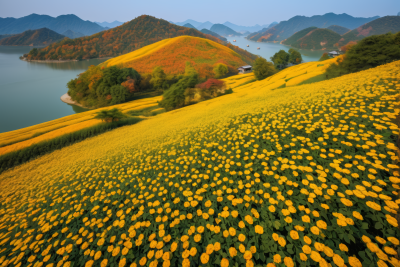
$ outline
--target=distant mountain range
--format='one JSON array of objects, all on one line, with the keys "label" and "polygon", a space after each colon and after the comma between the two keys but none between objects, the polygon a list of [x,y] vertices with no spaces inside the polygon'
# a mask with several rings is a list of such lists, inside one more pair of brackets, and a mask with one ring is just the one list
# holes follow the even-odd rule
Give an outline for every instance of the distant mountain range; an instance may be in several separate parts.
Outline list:
[{"label": "distant mountain range", "polygon": [[[279,23],[275,22],[274,22],[270,24],[260,25],[257,24],[253,26],[242,26],[234,24],[228,21],[227,21],[221,25],[224,25],[228,27],[237,32],[243,32],[247,31],[251,33],[252,32],[254,32],[259,31],[263,29],[267,29]],[[208,21],[204,22],[200,22],[190,19],[187,20],[183,22],[174,22],[170,21],[170,23],[177,24],[175,25],[183,26],[188,23],[192,25],[196,28],[200,30],[205,29],[210,30],[214,23]]]},{"label": "distant mountain range", "polygon": [[21,18],[0,18],[0,34],[18,34],[28,30],[34,30],[43,28],[47,28],[61,34],[69,30],[81,33],[85,35],[91,35],[99,32],[104,30],[104,28],[97,24],[93,22],[83,20],[76,16],[72,14],[68,15],[61,15],[55,18],[47,15],[32,14]]},{"label": "distant mountain range", "polygon": [[0,45],[21,46],[46,46],[57,41],[61,40],[65,38],[65,36],[57,33],[51,30],[46,28],[34,30],[28,30],[22,33],[13,35],[9,37],[0,40]]},{"label": "distant mountain range", "polygon": [[400,16],[386,16],[367,23],[349,32],[346,28],[339,30],[346,33],[340,34],[331,29],[338,29],[339,26],[324,28],[310,27],[297,32],[282,42],[282,43],[296,48],[320,50],[331,49],[338,49],[342,46],[347,44],[350,42],[356,42],[368,36],[385,34],[389,32],[395,33],[400,32]]},{"label": "distant mountain range", "polygon": [[14,36],[11,34],[7,34],[3,35],[0,35],[0,40],[6,38],[11,37],[9,36]]},{"label": "distant mountain range", "polygon": [[254,41],[266,42],[275,41],[282,41],[288,38],[297,32],[310,27],[326,28],[332,25],[337,25],[343,27],[348,28],[352,30],[364,24],[379,18],[379,16],[367,18],[359,18],[353,17],[347,14],[342,14],[326,13],[328,14],[314,16],[310,17],[300,16],[296,16],[292,18],[287,21],[282,21],[278,24],[264,31],[259,31],[259,32],[248,35],[247,38]]},{"label": "distant mountain range", "polygon": [[243,35],[222,24],[215,24],[211,27],[210,31],[214,32],[222,36],[239,36]]},{"label": "distant mountain range", "polygon": [[110,23],[108,22],[94,22],[97,24],[101,26],[101,27],[108,28],[113,28],[121,25],[125,22],[121,22],[116,20],[115,21]]}]

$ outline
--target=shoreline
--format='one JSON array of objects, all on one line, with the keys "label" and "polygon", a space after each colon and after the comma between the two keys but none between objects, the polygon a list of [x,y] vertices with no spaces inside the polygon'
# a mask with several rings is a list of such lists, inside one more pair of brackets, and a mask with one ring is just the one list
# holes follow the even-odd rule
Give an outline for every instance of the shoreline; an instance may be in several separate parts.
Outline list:
[{"label": "shoreline", "polygon": [[66,93],[60,97],[61,101],[67,104],[78,106],[86,109],[91,109],[87,107],[86,107],[71,99],[71,98],[68,93]]},{"label": "shoreline", "polygon": [[[60,63],[73,62],[77,62],[89,60],[91,59],[79,60],[74,59],[68,60],[27,60],[27,59],[23,57],[19,59],[28,62],[48,63]],[[93,59],[105,59],[107,60],[112,58],[114,57],[105,57],[103,58],[90,58]]]}]

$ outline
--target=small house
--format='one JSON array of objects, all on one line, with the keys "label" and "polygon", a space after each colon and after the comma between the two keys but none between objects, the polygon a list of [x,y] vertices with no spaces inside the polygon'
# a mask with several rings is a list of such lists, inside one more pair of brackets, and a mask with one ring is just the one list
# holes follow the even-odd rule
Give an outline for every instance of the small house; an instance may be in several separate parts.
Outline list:
[{"label": "small house", "polygon": [[239,74],[243,74],[252,72],[252,66],[250,65],[245,65],[247,66],[242,66],[238,68]]},{"label": "small house", "polygon": [[332,58],[337,56],[341,54],[340,53],[336,51],[332,51],[327,54],[331,57],[332,57]]}]

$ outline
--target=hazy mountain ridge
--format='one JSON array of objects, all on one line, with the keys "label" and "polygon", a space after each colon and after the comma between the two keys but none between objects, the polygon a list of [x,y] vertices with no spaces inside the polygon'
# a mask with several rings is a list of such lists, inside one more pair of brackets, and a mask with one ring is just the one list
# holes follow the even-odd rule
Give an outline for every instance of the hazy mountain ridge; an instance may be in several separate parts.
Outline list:
[{"label": "hazy mountain ridge", "polygon": [[226,41],[228,40],[224,37],[214,32],[207,29],[202,29],[201,32],[203,32],[205,34],[209,34],[215,37],[216,37],[222,41]]},{"label": "hazy mountain ridge", "polygon": [[116,20],[110,23],[105,21],[103,22],[94,22],[104,28],[110,28],[108,29],[113,28],[121,25],[125,22],[121,22]]},{"label": "hazy mountain ridge", "polygon": [[239,36],[243,35],[239,33],[226,26],[222,24],[214,24],[211,28],[210,30],[222,36],[227,36],[231,35],[235,36]]},{"label": "hazy mountain ridge", "polygon": [[0,40],[0,45],[19,46],[45,46],[65,38],[65,36],[57,33],[51,30],[46,28],[34,30],[28,30],[22,33],[11,36]]},{"label": "hazy mountain ridge", "polygon": [[0,34],[16,34],[21,33],[28,30],[34,30],[43,28],[47,28],[61,34],[68,30],[71,30],[75,32],[79,32],[85,35],[91,35],[99,32],[104,30],[104,28],[97,24],[89,21],[85,21],[81,19],[75,15],[71,14],[67,15],[61,15],[55,18],[47,15],[32,14],[27,16],[16,19],[17,18],[0,18]]},{"label": "hazy mountain ridge", "polygon": [[86,36],[85,35],[79,32],[75,32],[71,30],[69,30],[65,31],[62,35],[63,35],[71,39],[78,38]]},{"label": "hazy mountain ridge", "polygon": [[[237,32],[245,32],[243,31],[254,32],[259,31],[263,29],[267,29],[279,23],[275,22],[274,22],[270,24],[266,24],[262,25],[257,24],[253,26],[243,26],[232,23],[228,21],[227,21],[223,23],[214,23],[216,24],[221,24],[226,26]],[[187,20],[182,22],[176,22],[168,21],[171,23],[181,26],[183,26],[188,23],[192,25],[196,28],[200,30],[204,29],[211,30],[209,29],[215,24],[209,21],[204,22],[200,22],[190,19]]]},{"label": "hazy mountain ridge", "polygon": [[278,24],[271,28],[263,32],[253,33],[255,34],[250,34],[247,38],[254,41],[264,41],[268,42],[273,41],[282,41],[288,38],[298,31],[305,29],[312,26],[320,28],[326,28],[332,25],[336,25],[344,27],[351,29],[354,29],[362,25],[378,18],[379,16],[368,18],[359,18],[353,17],[347,14],[340,14],[328,13],[323,15],[318,15],[310,17],[300,16],[296,16],[292,18],[287,21],[282,21]]}]

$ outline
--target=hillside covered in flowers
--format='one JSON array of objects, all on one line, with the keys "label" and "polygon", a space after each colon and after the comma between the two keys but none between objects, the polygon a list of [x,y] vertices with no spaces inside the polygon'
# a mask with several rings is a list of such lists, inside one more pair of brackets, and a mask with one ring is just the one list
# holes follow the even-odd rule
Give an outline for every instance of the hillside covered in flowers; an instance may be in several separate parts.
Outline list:
[{"label": "hillside covered in flowers", "polygon": [[[322,82],[288,87],[270,86],[263,81],[240,85],[240,81],[229,83],[238,85],[231,94],[162,114],[134,125],[121,128],[62,149],[0,174],[0,266],[6,266],[207,266],[340,266],[399,266],[397,251],[400,233],[396,217],[399,207],[400,173],[398,169],[398,149],[395,144],[399,135],[396,119],[399,113],[400,61]],[[293,80],[282,73],[286,85]]]}]

